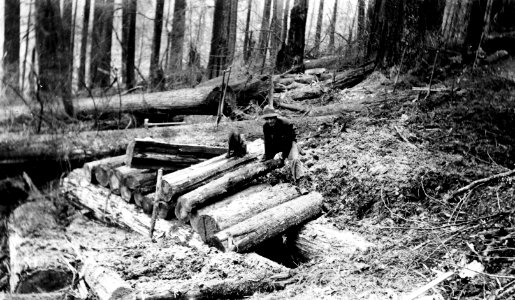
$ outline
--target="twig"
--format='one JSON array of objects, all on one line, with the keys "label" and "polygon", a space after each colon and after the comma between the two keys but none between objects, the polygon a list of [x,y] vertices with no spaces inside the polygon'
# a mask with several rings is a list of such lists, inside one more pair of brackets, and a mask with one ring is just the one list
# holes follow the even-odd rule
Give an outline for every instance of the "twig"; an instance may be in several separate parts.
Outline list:
[{"label": "twig", "polygon": [[424,100],[428,98],[429,94],[430,96],[432,82],[436,65],[437,59],[440,51],[438,48],[437,51],[435,55],[435,58],[433,64],[430,78],[428,86],[427,93],[424,99]]},{"label": "twig", "polygon": [[411,300],[416,298],[421,295],[428,290],[436,286],[437,285],[450,277],[456,273],[454,271],[450,271],[442,274],[427,284],[418,289],[414,291],[402,300]]},{"label": "twig", "polygon": [[407,49],[407,45],[405,45],[401,58],[399,66],[399,69],[396,75],[396,76],[393,87],[393,92],[395,92],[398,81],[401,71],[405,55]]},{"label": "twig", "polygon": [[157,217],[158,209],[160,203],[161,193],[161,184],[162,180],[163,170],[161,167],[157,172],[157,176],[156,189],[153,206],[153,208],[150,227],[149,231],[149,235],[150,239],[152,239],[154,231],[156,221]]},{"label": "twig", "polygon": [[416,149],[418,149],[415,145],[411,143],[408,139],[401,134],[399,128],[396,126],[394,126],[395,129],[397,133],[403,141],[404,141],[413,148]]},{"label": "twig", "polygon": [[485,178],[474,181],[468,185],[459,189],[446,198],[448,200],[453,198],[463,193],[481,185],[486,184],[494,180],[515,175],[515,169],[502,173],[501,173]]}]

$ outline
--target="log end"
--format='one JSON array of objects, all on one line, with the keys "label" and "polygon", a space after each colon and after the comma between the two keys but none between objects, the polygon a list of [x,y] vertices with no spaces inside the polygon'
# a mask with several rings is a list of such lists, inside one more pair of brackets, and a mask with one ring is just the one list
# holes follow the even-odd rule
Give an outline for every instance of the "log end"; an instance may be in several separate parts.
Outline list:
[{"label": "log end", "polygon": [[109,179],[110,175],[109,175],[107,170],[99,166],[94,168],[94,176],[97,182],[102,186],[107,187],[109,184]]},{"label": "log end", "polygon": [[13,283],[13,279],[17,282],[11,285],[11,291],[15,293],[36,293],[57,291],[71,285],[72,283],[73,274],[71,270],[58,268],[54,269],[37,270],[34,272],[26,272],[21,276],[16,276],[17,278],[11,279],[11,283]]},{"label": "log end", "polygon": [[196,219],[197,225],[192,227],[196,228],[203,241],[206,242],[215,234],[220,231],[220,229],[217,222],[211,216],[207,215],[201,215]]}]

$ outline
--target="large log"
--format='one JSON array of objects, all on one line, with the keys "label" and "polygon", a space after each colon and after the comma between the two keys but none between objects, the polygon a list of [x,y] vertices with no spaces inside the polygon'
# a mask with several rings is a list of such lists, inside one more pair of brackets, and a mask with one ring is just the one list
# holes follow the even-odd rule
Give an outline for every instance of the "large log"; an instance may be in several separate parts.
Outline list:
[{"label": "large log", "polygon": [[375,64],[371,62],[368,62],[357,68],[353,69],[337,74],[334,79],[328,79],[323,82],[326,86],[339,89],[350,88],[356,85],[365,79],[369,75],[373,72],[375,68]]},{"label": "large log", "polygon": [[200,162],[205,159],[217,156],[227,152],[227,149],[223,147],[215,147],[199,145],[183,144],[171,143],[149,139],[136,139],[127,146],[126,157],[126,165],[133,168],[152,169],[166,168],[169,169],[180,169]]},{"label": "large log", "polygon": [[143,169],[138,169],[129,167],[124,165],[114,169],[111,174],[109,181],[109,186],[112,192],[118,194],[120,193],[120,189],[123,185],[129,189],[133,190],[141,186],[148,186],[153,184],[155,185],[156,176],[156,172],[151,170]]},{"label": "large log", "polygon": [[82,271],[86,282],[90,288],[98,298],[100,300],[136,300],[136,291],[114,271],[99,265],[92,259],[90,257],[84,264]]},{"label": "large log", "polygon": [[222,176],[223,174],[240,166],[254,161],[257,157],[263,153],[264,149],[263,140],[259,139],[247,144],[247,150],[248,154],[241,158],[237,157],[227,158],[225,154],[208,160],[200,164],[194,165],[188,168],[177,171],[164,176],[162,183],[163,199],[170,202],[175,200],[176,196],[181,195]]},{"label": "large log", "polygon": [[244,187],[255,179],[275,169],[283,166],[283,161],[279,160],[269,160],[264,162],[256,162],[245,165],[233,171],[226,173],[221,177],[206,184],[192,191],[181,196],[177,200],[177,204],[175,208],[175,214],[178,219],[183,221],[188,219],[193,209],[201,207],[204,204],[213,199],[236,191]]},{"label": "large log", "polygon": [[210,244],[223,251],[230,251],[243,252],[252,248],[265,240],[278,235],[284,232],[290,228],[296,226],[313,218],[321,213],[323,199],[321,194],[316,192],[312,192],[266,210],[238,224],[232,226],[215,234],[209,241]]},{"label": "large log", "polygon": [[263,184],[262,185],[252,186],[239,193],[230,196],[218,202],[200,209],[193,213],[190,219],[190,223],[195,231],[200,234],[201,238],[206,241],[216,233],[222,230],[230,227],[254,216],[270,208],[288,201],[299,196],[296,187],[289,184],[279,184],[273,187]]},{"label": "large log", "polygon": [[57,220],[57,210],[51,201],[39,200],[32,202],[28,202],[15,209],[9,218],[8,225],[10,260],[10,290],[14,293],[21,293],[52,292],[70,286],[75,273],[70,264],[75,261],[76,254],[67,240],[63,230]]},{"label": "large log", "polygon": [[306,69],[323,68],[339,68],[338,63],[342,61],[342,57],[340,56],[335,55],[333,56],[327,56],[316,59],[306,60],[304,61],[304,65]]},{"label": "large log", "polygon": [[[124,162],[125,156],[121,155],[121,156],[108,157],[106,158],[90,162],[84,164],[83,167],[85,171],[86,180],[92,183],[99,183],[96,177],[97,172],[100,174],[98,178],[107,185],[107,181],[103,180],[107,179],[103,172],[109,168],[121,166]],[[99,171],[96,169],[100,169]]]}]

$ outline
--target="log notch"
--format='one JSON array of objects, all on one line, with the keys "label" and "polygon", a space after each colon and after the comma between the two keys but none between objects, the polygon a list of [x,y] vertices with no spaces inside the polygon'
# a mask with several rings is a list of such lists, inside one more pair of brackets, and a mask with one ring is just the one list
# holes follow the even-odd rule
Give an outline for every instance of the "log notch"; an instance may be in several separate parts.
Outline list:
[{"label": "log notch", "polygon": [[200,209],[191,215],[190,222],[195,231],[200,234],[201,238],[206,241],[216,233],[222,230],[230,227],[273,207],[288,201],[299,196],[295,187],[289,184],[279,184],[272,187],[268,185],[263,184],[250,187],[243,191],[228,197],[219,202],[213,204]]},{"label": "log notch", "polygon": [[151,139],[136,139],[127,146],[126,159],[126,165],[133,168],[150,169],[157,169],[161,168],[177,170],[199,163],[205,159],[217,156],[227,152],[227,149],[222,147],[214,147],[198,145],[194,145],[170,143]]},{"label": "log notch", "polygon": [[226,158],[225,154],[208,160],[202,163],[163,176],[162,187],[164,201],[174,202],[176,196],[181,195],[222,176],[224,173],[237,168],[242,165],[249,163],[257,159],[258,156],[263,153],[264,149],[263,140],[259,139],[248,144],[247,147],[248,154],[246,156],[239,158],[238,157]]},{"label": "log notch", "polygon": [[75,260],[76,254],[69,244],[63,231],[56,218],[58,212],[52,202],[45,200],[40,200],[33,202],[28,202],[15,209],[9,218],[8,225],[10,260],[11,273],[10,280],[10,290],[14,293],[21,293],[52,292],[66,287],[72,284],[74,272],[71,266]]},{"label": "log notch", "polygon": [[257,245],[265,240],[275,236],[284,232],[292,226],[296,226],[313,218],[321,213],[323,196],[315,191],[309,194],[304,195],[264,211],[238,224],[232,226],[215,234],[209,241],[210,244],[223,251],[230,251],[243,252]]},{"label": "log notch", "polygon": [[[107,168],[111,168],[121,166],[124,162],[126,156],[120,155],[122,156],[108,157],[103,159],[85,163],[83,167],[85,171],[86,180],[92,183],[99,183],[96,177],[97,169],[102,167],[102,170],[107,170]],[[103,183],[104,181],[106,186],[108,182],[106,179],[109,177],[106,177],[107,173],[103,173],[103,171],[98,171],[101,175],[99,176]]]},{"label": "log notch", "polygon": [[346,230],[341,231],[327,224],[323,224],[318,219],[307,223],[298,230],[293,231],[287,235],[287,241],[288,247],[290,247],[304,258],[309,260],[330,255],[336,255],[350,257],[358,251],[366,251],[375,245],[366,241],[364,238]]},{"label": "log notch", "polygon": [[82,271],[86,282],[91,289],[98,298],[100,300],[136,300],[136,293],[127,282],[126,282],[115,272],[99,265],[93,259],[88,259],[84,264]]},{"label": "log notch", "polygon": [[207,202],[213,199],[236,191],[244,187],[255,179],[275,169],[283,166],[283,162],[280,160],[270,160],[263,162],[257,162],[248,164],[226,174],[221,177],[206,184],[194,190],[179,197],[175,209],[175,214],[178,219],[183,221],[188,219],[193,209],[198,208]]}]

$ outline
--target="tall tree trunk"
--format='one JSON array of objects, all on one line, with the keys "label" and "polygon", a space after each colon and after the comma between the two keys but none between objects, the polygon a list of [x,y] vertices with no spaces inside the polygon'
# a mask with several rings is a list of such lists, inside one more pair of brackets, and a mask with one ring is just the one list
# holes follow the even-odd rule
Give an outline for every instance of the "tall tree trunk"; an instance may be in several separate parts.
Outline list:
[{"label": "tall tree trunk", "polygon": [[282,72],[289,70],[292,66],[297,65],[302,66],[304,53],[305,41],[305,33],[308,5],[308,0],[295,0],[294,5],[291,11],[289,32],[287,45],[283,45],[277,56],[277,61],[276,65],[278,70]]},{"label": "tall tree trunk", "polygon": [[[73,106],[71,100],[71,65],[71,53],[70,49],[71,25],[71,10],[68,10],[66,4],[63,9],[70,12],[68,20],[68,14],[61,19],[60,0],[43,0],[36,2],[36,8],[37,12],[36,21],[36,36],[39,67],[39,81],[43,102],[51,102],[56,101],[55,97],[61,97],[64,106],[67,114],[73,115]],[[71,3],[68,4],[71,8]]]},{"label": "tall tree trunk", "polygon": [[287,38],[288,22],[288,17],[290,9],[290,1],[292,0],[285,0],[286,2],[286,4],[284,10],[282,24],[281,39],[281,43],[283,43],[285,42]]},{"label": "tall tree trunk", "polygon": [[73,5],[72,1],[63,1],[62,6],[61,40],[62,42],[60,46],[61,59],[63,60],[61,70],[63,78],[62,87],[62,96],[64,105],[69,115],[73,115],[73,106],[71,98],[72,94],[73,57],[73,34],[74,30],[73,9]]},{"label": "tall tree trunk", "polygon": [[272,0],[265,0],[260,31],[258,43],[258,52],[260,57],[261,58],[257,60],[260,61],[266,53],[268,45],[269,36],[270,22],[270,14],[272,2]]},{"label": "tall tree trunk", "polygon": [[243,52],[244,58],[244,62],[247,63],[250,58],[251,54],[250,43],[250,34],[251,36],[250,29],[251,12],[252,6],[252,0],[248,0],[247,5],[247,12],[245,30]]},{"label": "tall tree trunk", "polygon": [[154,27],[152,43],[152,49],[150,61],[150,73],[151,83],[152,87],[158,87],[160,90],[164,83],[164,74],[159,64],[159,58],[161,42],[162,27],[163,23],[164,4],[164,0],[156,0],[156,9],[154,21]]},{"label": "tall tree trunk", "polygon": [[169,65],[168,74],[182,69],[182,65],[184,37],[185,30],[186,12],[186,0],[175,0],[173,20],[171,36],[171,44],[169,56]]},{"label": "tall tree trunk", "polygon": [[320,0],[319,8],[318,13],[316,29],[314,47],[314,52],[315,56],[319,56],[319,52],[321,40],[322,24],[323,20],[324,4],[324,0]]},{"label": "tall tree trunk", "polygon": [[228,64],[229,66],[232,62],[234,58],[235,52],[236,39],[237,29],[237,20],[238,4],[238,0],[230,0],[230,5],[229,26],[229,34],[228,47],[229,53],[228,60]]},{"label": "tall tree trunk", "polygon": [[110,71],[111,59],[112,31],[113,21],[114,0],[95,0],[94,5],[92,37],[91,48],[91,65],[90,69],[91,83],[92,87],[107,87],[110,85],[110,81],[111,69]]},{"label": "tall tree trunk", "polygon": [[87,86],[86,81],[86,59],[87,53],[88,37],[88,33],[90,13],[90,0],[85,0],[84,6],[84,10],[82,26],[81,35],[81,39],[80,58],[78,76],[78,83],[79,89],[83,87]]},{"label": "tall tree trunk", "polygon": [[281,31],[282,24],[281,20],[283,12],[283,7],[284,3],[283,0],[274,0],[274,7],[271,26],[272,29],[270,41],[270,61],[275,62],[277,53],[282,43],[281,39],[281,35],[282,29]]},{"label": "tall tree trunk", "polygon": [[362,53],[365,37],[365,0],[358,0],[358,14],[357,35],[358,49],[358,53]]},{"label": "tall tree trunk", "polygon": [[479,46],[480,41],[483,30],[484,22],[484,18],[488,0],[472,0],[470,13],[464,44],[465,50],[469,50],[475,51]]},{"label": "tall tree trunk", "polygon": [[4,79],[13,78],[8,81],[14,88],[18,87],[19,63],[20,41],[20,0],[5,0],[4,7],[4,22],[3,26],[5,31],[0,33],[4,35],[3,53],[1,53],[3,60]]},{"label": "tall tree trunk", "polygon": [[[334,4],[332,17],[329,30],[329,42],[328,49],[330,53],[334,53],[335,49],[335,34],[337,15],[337,10],[338,0],[335,0]],[[361,1],[365,1],[363,0],[358,0]]]},{"label": "tall tree trunk", "polygon": [[135,62],[136,40],[136,24],[137,4],[137,0],[123,0],[122,13],[122,77],[127,89],[131,89],[135,84]]}]

